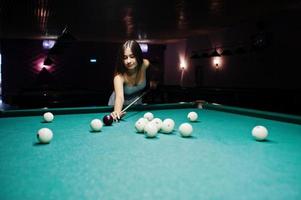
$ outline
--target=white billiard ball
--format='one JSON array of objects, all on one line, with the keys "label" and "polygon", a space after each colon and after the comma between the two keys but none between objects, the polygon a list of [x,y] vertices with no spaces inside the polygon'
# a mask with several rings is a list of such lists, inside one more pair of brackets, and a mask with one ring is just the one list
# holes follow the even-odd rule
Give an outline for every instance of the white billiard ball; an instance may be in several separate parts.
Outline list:
[{"label": "white billiard ball", "polygon": [[192,135],[193,129],[192,125],[188,123],[182,123],[179,127],[179,131],[182,137],[190,137]]},{"label": "white billiard ball", "polygon": [[54,118],[54,116],[51,112],[47,112],[43,114],[44,121],[47,122],[52,122]]},{"label": "white billiard ball", "polygon": [[162,127],[163,122],[162,121],[160,118],[154,118],[151,122],[155,123],[157,127],[157,128],[159,132]]},{"label": "white billiard ball", "polygon": [[255,126],[252,130],[252,135],[256,140],[261,141],[266,139],[268,135],[268,131],[266,127],[259,125],[257,126]]},{"label": "white billiard ball", "polygon": [[171,133],[173,131],[175,124],[174,120],[169,118],[168,118],[164,120],[163,120],[161,128],[161,132],[164,133]]},{"label": "white billiard ball", "polygon": [[144,128],[144,129],[146,136],[146,137],[153,138],[157,136],[158,132],[158,131],[157,127],[155,123],[150,122],[146,124]]},{"label": "white billiard ball", "polygon": [[103,125],[103,124],[102,120],[98,119],[93,119],[90,123],[90,127],[92,130],[93,131],[98,132],[102,129]]},{"label": "white billiard ball", "polygon": [[141,118],[137,120],[135,124],[135,128],[137,132],[141,133],[144,132],[144,128],[145,126],[148,122],[148,120],[144,118]]},{"label": "white billiard ball", "polygon": [[140,118],[136,121],[141,121],[145,123],[148,123],[150,121],[143,117]]},{"label": "white billiard ball", "polygon": [[44,144],[46,143],[50,143],[51,139],[52,141],[53,135],[53,131],[52,133],[51,129],[47,128],[42,128],[40,129],[39,129],[37,134],[37,138],[39,142]]},{"label": "white billiard ball", "polygon": [[149,121],[153,120],[154,116],[151,112],[147,112],[144,114],[144,118],[145,118]]},{"label": "white billiard ball", "polygon": [[193,112],[189,112],[187,116],[188,120],[194,122],[195,120],[196,122],[198,118],[198,114],[197,113],[192,111]]}]

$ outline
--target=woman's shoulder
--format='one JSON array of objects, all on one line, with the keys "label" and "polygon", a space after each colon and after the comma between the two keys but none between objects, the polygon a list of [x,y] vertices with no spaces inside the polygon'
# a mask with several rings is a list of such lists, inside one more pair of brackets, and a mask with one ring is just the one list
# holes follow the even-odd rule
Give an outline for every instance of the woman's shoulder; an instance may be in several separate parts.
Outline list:
[{"label": "woman's shoulder", "polygon": [[147,69],[150,65],[150,63],[148,59],[143,59],[143,61],[142,65],[144,69]]},{"label": "woman's shoulder", "polygon": [[124,82],[124,76],[121,74],[116,74],[114,77],[114,81],[119,81]]}]

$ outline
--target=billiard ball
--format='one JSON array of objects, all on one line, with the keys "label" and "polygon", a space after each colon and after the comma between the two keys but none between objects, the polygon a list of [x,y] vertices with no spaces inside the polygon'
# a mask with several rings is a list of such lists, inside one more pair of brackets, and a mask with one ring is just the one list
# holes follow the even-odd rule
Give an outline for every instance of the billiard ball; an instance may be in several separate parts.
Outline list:
[{"label": "billiard ball", "polygon": [[192,122],[196,121],[198,118],[198,114],[197,113],[192,111],[193,112],[189,112],[187,116],[188,120]]},{"label": "billiard ball", "polygon": [[105,115],[103,118],[103,123],[107,126],[108,126],[112,125],[113,121],[113,117],[110,115]]},{"label": "billiard ball", "polygon": [[150,122],[156,123],[154,124],[158,127],[157,128],[159,132],[161,128],[163,123],[161,119],[159,118],[155,118]]},{"label": "billiard ball", "polygon": [[37,138],[39,142],[45,144],[50,143],[51,139],[52,141],[53,135],[53,131],[52,133],[51,129],[47,128],[43,128],[39,129],[37,134]]},{"label": "billiard ball", "polygon": [[147,112],[144,114],[144,118],[145,118],[149,121],[153,120],[154,116],[151,112]]},{"label": "billiard ball", "polygon": [[90,123],[90,127],[92,130],[93,131],[97,132],[101,130],[103,126],[103,122],[99,119],[93,119]]},{"label": "billiard ball", "polygon": [[137,120],[138,121],[143,121],[145,123],[149,123],[149,122],[146,118],[142,117]]},{"label": "billiard ball", "polygon": [[137,120],[135,124],[135,127],[136,131],[140,133],[144,132],[144,128],[145,126],[148,122],[147,123],[148,120],[144,118],[141,118]]},{"label": "billiard ball", "polygon": [[151,138],[152,138],[156,137],[158,132],[157,125],[155,123],[151,122],[150,122],[146,124],[144,128],[144,129],[146,136],[146,137]]},{"label": "billiard ball", "polygon": [[192,125],[188,123],[182,123],[179,127],[179,131],[182,137],[190,137],[192,135],[193,129]]},{"label": "billiard ball", "polygon": [[259,125],[257,126],[255,126],[252,130],[252,135],[256,140],[261,141],[266,139],[268,135],[268,131],[266,127]]},{"label": "billiard ball", "polygon": [[45,122],[52,122],[54,118],[54,116],[51,112],[47,112],[43,114],[43,118]]},{"label": "billiard ball", "polygon": [[168,118],[164,120],[163,120],[161,128],[161,132],[164,133],[171,133],[173,131],[175,124],[174,120],[173,120],[169,118]]}]

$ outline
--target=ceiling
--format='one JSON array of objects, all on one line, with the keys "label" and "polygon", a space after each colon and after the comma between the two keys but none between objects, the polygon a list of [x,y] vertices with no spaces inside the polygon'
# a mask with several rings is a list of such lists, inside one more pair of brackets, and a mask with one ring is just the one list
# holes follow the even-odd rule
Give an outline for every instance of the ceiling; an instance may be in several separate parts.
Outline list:
[{"label": "ceiling", "polygon": [[61,34],[65,27],[74,36],[79,40],[102,41],[117,41],[131,38],[143,40],[165,42],[186,38],[199,35],[204,35],[227,28],[246,21],[255,20],[268,16],[272,16],[281,13],[300,12],[301,8],[301,0],[295,0],[195,0],[97,0],[0,0],[0,38],[47,38],[56,37]]}]

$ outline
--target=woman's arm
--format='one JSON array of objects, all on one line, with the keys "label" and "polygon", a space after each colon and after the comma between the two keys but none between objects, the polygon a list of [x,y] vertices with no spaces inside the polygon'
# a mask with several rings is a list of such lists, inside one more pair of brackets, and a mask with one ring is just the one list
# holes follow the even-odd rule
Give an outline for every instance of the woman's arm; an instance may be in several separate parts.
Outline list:
[{"label": "woman's arm", "polygon": [[111,114],[114,120],[119,120],[122,115],[124,115],[124,113],[121,113],[124,101],[124,91],[123,86],[124,80],[121,74],[114,76],[114,82],[113,80],[114,85],[115,97],[114,111]]}]

